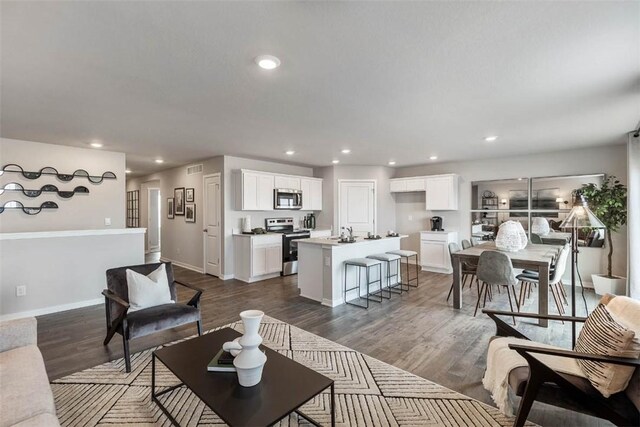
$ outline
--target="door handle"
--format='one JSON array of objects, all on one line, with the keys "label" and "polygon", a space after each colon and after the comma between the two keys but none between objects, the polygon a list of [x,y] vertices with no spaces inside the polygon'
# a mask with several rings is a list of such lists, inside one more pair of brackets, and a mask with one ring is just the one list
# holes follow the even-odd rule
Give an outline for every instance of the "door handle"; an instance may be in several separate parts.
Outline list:
[{"label": "door handle", "polygon": [[208,229],[203,229],[203,232],[208,232]]}]

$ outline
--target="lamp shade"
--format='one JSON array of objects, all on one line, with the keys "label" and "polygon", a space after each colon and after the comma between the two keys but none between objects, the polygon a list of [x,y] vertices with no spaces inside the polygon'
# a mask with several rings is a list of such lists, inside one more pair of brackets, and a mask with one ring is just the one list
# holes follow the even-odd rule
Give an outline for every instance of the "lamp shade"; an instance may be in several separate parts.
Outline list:
[{"label": "lamp shade", "polygon": [[580,228],[607,228],[588,207],[587,201],[582,194],[577,194],[576,201],[568,215],[559,226],[563,229]]},{"label": "lamp shade", "polygon": [[549,224],[546,218],[540,217],[534,217],[532,220],[532,224],[531,229],[532,233],[534,233],[540,235],[545,235],[549,233],[550,229]]},{"label": "lamp shade", "polygon": [[528,243],[528,239],[525,230],[520,222],[509,220],[500,225],[495,242],[496,248],[504,251],[515,252],[525,248]]}]

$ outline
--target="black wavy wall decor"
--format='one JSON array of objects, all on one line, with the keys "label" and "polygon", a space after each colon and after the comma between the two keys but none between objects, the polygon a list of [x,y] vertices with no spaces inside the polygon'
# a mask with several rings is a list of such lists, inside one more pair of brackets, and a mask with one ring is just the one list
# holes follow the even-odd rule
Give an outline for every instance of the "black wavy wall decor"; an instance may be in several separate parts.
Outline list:
[{"label": "black wavy wall decor", "polygon": [[22,167],[16,164],[7,164],[2,167],[2,172],[19,173],[24,177],[32,180],[40,178],[43,175],[52,175],[57,177],[61,181],[68,182],[76,178],[86,178],[91,182],[97,184],[101,183],[104,179],[118,179],[114,172],[108,171],[104,172],[101,176],[93,176],[83,169],[79,169],[70,174],[62,174],[52,167],[45,167],[37,171],[24,171]]},{"label": "black wavy wall decor", "polygon": [[14,201],[7,201],[4,205],[0,206],[0,214],[4,212],[7,209],[21,209],[25,213],[29,215],[35,215],[39,214],[42,210],[47,209],[58,209],[58,204],[52,201],[47,201],[43,202],[40,206],[32,207],[26,207],[19,201],[12,200]]},{"label": "black wavy wall decor", "polygon": [[19,183],[12,182],[5,185],[4,188],[0,188],[0,195],[6,191],[11,192],[22,192],[25,196],[34,198],[39,196],[43,193],[57,193],[61,197],[67,199],[73,197],[75,193],[82,194],[89,194],[89,189],[84,186],[78,186],[70,191],[60,190],[55,185],[49,184],[43,186],[38,190],[34,190],[26,189]]}]

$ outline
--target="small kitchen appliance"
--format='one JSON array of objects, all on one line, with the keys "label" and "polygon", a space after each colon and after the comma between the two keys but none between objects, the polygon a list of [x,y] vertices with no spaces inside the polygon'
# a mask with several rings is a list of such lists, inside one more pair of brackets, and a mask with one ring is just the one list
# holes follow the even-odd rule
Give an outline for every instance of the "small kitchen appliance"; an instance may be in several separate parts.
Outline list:
[{"label": "small kitchen appliance", "polygon": [[302,207],[302,191],[294,189],[286,189],[278,188],[274,190],[274,209],[281,210],[300,210]]},{"label": "small kitchen appliance", "polygon": [[443,221],[442,217],[436,216],[435,216],[431,218],[431,231],[444,231],[443,226]]}]

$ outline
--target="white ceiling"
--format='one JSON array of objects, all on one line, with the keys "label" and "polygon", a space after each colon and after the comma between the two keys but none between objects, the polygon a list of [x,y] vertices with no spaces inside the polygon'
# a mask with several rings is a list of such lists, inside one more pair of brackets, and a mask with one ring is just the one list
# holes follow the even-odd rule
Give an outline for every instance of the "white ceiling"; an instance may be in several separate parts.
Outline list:
[{"label": "white ceiling", "polygon": [[[223,154],[282,160],[311,166],[328,165],[337,157],[344,164],[385,164],[393,158],[398,166],[427,163],[433,154],[443,161],[501,156],[621,142],[640,118],[640,2],[108,2],[2,2],[2,97],[2,137],[81,146],[96,138],[108,149],[128,153],[128,166],[139,174]],[[282,60],[281,68],[270,72],[259,69],[252,60],[259,54],[274,54]],[[484,136],[498,134],[497,142],[485,143]],[[166,159],[164,166],[152,163],[157,156]],[[282,153],[290,148],[297,152],[290,158]],[[339,154],[346,147],[353,149],[350,155]]]}]

